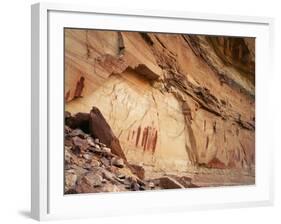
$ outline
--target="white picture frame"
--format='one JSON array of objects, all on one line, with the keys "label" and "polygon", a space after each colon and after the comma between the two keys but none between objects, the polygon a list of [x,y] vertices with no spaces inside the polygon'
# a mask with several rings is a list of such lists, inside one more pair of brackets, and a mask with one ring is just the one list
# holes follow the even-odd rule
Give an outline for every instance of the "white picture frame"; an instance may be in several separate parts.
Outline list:
[{"label": "white picture frame", "polygon": [[[268,205],[273,204],[273,159],[272,144],[270,140],[269,126],[270,110],[267,106],[270,81],[273,74],[271,64],[273,44],[273,26],[274,22],[272,18],[205,14],[199,13],[138,10],[114,9],[100,9],[90,6],[38,3],[31,6],[32,20],[32,145],[31,153],[32,162],[31,175],[32,179],[31,188],[31,214],[34,219],[41,220],[122,215],[140,213],[169,212],[199,209],[242,207]],[[89,28],[119,30],[150,31],[178,33],[211,34],[256,37],[256,184],[252,186],[245,186],[159,191],[145,192],[85,194],[81,195],[63,195],[63,125],[63,64],[63,27]]]}]

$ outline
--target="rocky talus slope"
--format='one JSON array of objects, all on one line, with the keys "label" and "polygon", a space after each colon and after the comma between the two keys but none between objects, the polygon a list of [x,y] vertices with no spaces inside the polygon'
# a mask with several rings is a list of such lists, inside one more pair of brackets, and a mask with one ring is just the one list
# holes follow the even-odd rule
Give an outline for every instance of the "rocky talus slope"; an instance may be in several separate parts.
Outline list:
[{"label": "rocky talus slope", "polygon": [[[129,164],[118,142],[107,123],[98,109],[94,107],[90,114],[79,114],[73,117],[68,113],[66,113],[65,124],[65,182],[65,194],[86,193],[109,192],[134,191],[143,190],[175,189],[197,187],[191,182],[191,178],[181,176],[164,175],[159,178],[149,179],[144,179],[145,175],[143,167],[133,164]],[[106,144],[102,143],[100,139],[104,142],[108,142],[113,148],[109,148]],[[100,122],[95,124],[95,120]],[[99,117],[96,120],[95,116]]]},{"label": "rocky talus slope", "polygon": [[[66,142],[72,142],[65,145],[66,157],[66,192],[88,192],[130,190],[132,183],[137,183],[141,189],[151,189],[154,180],[164,177],[183,186],[211,186],[249,184],[255,184],[255,42],[254,38],[220,37],[193,35],[105,31],[70,29],[65,29],[65,94],[66,110],[72,114],[66,116]],[[94,139],[99,139],[100,143],[110,150],[110,155],[93,150],[97,144]],[[124,160],[124,167],[115,166],[112,158]],[[99,179],[102,184],[93,189],[91,179]],[[80,189],[84,182],[90,183],[91,188]],[[118,175],[126,170],[125,178],[120,181]],[[90,137],[96,145],[85,144]],[[114,176],[112,180],[106,178],[107,171]],[[106,123],[103,129],[94,128]],[[93,160],[99,166],[90,166]],[[163,182],[155,187],[164,188]],[[180,181],[186,178],[187,185]],[[74,135],[80,131],[85,134]],[[89,155],[90,160],[83,157]],[[101,178],[95,177],[97,173]],[[100,160],[106,160],[105,164]]]}]

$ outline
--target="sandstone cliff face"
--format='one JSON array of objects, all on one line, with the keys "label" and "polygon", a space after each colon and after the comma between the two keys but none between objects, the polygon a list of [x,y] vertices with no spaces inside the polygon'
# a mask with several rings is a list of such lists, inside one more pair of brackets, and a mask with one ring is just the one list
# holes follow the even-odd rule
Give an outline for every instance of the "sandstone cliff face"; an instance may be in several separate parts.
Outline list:
[{"label": "sandstone cliff face", "polygon": [[204,186],[227,184],[245,184],[254,183],[255,153],[255,41],[251,38],[217,37],[194,35],[181,35],[129,32],[98,31],[92,30],[65,29],[65,92],[66,110],[73,114],[81,112],[89,113],[93,106],[99,109],[111,127],[120,144],[129,163],[143,166],[147,177],[159,177],[164,173],[175,174],[184,173],[191,176],[197,184]]}]

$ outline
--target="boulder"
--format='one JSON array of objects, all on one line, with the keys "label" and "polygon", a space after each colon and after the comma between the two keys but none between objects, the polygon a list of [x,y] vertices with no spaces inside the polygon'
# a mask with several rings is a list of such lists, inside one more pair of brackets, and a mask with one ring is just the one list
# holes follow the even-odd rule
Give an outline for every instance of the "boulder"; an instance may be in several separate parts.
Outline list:
[{"label": "boulder", "polygon": [[158,179],[154,180],[154,181],[158,182],[158,186],[164,189],[176,189],[185,188],[184,186],[175,179],[171,177],[167,176],[163,176],[165,177],[162,177]]},{"label": "boulder", "polygon": [[89,123],[90,127],[90,132],[93,137],[98,139],[106,145],[109,146],[114,154],[126,160],[126,157],[121,147],[120,143],[118,139],[114,134],[111,128],[104,117],[100,111],[97,107],[93,107],[91,111],[90,112],[90,119]]}]

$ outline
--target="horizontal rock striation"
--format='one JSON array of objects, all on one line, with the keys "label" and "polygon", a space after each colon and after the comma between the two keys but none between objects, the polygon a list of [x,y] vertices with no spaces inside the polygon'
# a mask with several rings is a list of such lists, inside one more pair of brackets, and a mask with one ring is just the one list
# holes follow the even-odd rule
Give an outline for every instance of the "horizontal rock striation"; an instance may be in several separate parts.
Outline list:
[{"label": "horizontal rock striation", "polygon": [[[94,128],[102,120],[106,122],[112,133],[110,140],[105,140],[107,146],[116,152],[118,156],[135,165],[143,168],[145,172],[139,171],[145,178],[154,179],[167,175],[186,176],[193,179],[196,186],[208,186],[246,184],[254,184],[255,171],[255,40],[251,38],[227,37],[211,37],[199,35],[183,35],[150,33],[103,31],[71,29],[65,29],[65,92],[66,110],[75,115],[69,119],[71,129],[78,127],[87,133],[94,129],[97,133],[92,133],[100,138],[104,135]],[[100,110],[100,114],[92,109],[93,105]],[[92,128],[87,122],[92,118]],[[76,117],[81,118],[78,123]]]}]

